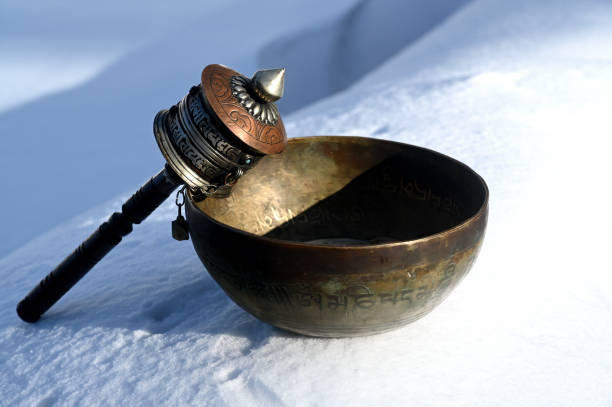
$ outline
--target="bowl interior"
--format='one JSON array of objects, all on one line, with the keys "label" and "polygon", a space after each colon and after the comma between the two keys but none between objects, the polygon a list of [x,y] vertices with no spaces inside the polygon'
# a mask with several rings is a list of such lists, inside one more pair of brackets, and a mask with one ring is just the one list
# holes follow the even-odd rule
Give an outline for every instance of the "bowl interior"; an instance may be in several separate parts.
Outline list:
[{"label": "bowl interior", "polygon": [[433,151],[409,145],[374,139],[351,137],[311,137],[291,140],[282,154],[265,157],[235,185],[231,197],[226,199],[206,199],[196,205],[215,221],[252,234],[289,241],[334,245],[360,245],[412,240],[435,234],[461,224],[475,214],[485,203],[486,187],[480,177],[468,167],[453,159]]}]

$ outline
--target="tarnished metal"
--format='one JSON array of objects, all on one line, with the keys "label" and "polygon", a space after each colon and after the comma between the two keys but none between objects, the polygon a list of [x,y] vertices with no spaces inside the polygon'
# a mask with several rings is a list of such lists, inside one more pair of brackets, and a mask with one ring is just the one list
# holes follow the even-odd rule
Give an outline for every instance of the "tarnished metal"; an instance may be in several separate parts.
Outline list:
[{"label": "tarnished metal", "polygon": [[427,149],[381,140],[351,137],[312,137],[290,140],[283,154],[265,157],[235,185],[232,196],[224,200],[187,201],[187,217],[194,247],[210,273],[236,303],[260,319],[281,328],[307,335],[335,337],[364,335],[387,331],[413,321],[428,313],[445,298],[470,269],[482,244],[487,220],[488,192],[485,182],[472,170],[458,161]]}]

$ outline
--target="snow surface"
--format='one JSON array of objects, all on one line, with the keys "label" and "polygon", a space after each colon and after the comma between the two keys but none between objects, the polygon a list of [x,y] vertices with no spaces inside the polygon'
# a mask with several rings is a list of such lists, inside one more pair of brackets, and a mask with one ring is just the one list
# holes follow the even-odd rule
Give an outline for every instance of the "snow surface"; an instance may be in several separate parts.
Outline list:
[{"label": "snow surface", "polygon": [[[88,60],[90,72],[102,70],[89,81],[45,96],[44,85],[38,99],[0,114],[0,131],[4,142],[0,154],[1,168],[13,176],[0,178],[0,191],[18,191],[19,199],[1,200],[0,221],[12,234],[0,236],[0,254],[5,254],[51,228],[83,211],[134,187],[158,171],[163,163],[152,133],[153,119],[158,110],[168,108],[182,98],[193,84],[198,84],[202,68],[210,63],[221,63],[248,74],[263,66],[270,66],[261,52],[267,45],[289,33],[294,34],[340,17],[356,0],[312,1],[294,2],[263,1],[257,8],[244,1],[227,2],[224,8],[212,7],[204,11],[208,1],[195,6],[184,5],[182,14],[174,10],[167,19],[162,2],[136,18],[138,7],[124,5],[118,1],[77,12],[86,7],[75,2],[76,14],[71,18],[74,28],[58,29],[68,37],[65,44],[46,32],[54,32],[52,24],[41,22],[40,34],[43,47],[47,37],[52,44],[53,58],[38,53],[37,46],[24,49],[43,62],[29,65],[29,60],[19,60],[18,68],[11,68],[14,47],[8,45],[6,69],[12,72],[22,69],[24,73],[19,81],[8,75],[2,82],[39,82],[59,86],[66,82],[61,77],[54,80],[45,75],[37,81],[28,76],[33,70],[44,69],[55,59],[64,59],[67,52],[76,54],[76,61],[68,59],[69,70],[78,70],[83,57]],[[81,15],[93,26],[80,37]],[[56,23],[61,26],[68,19],[64,16]],[[92,49],[82,53],[80,49],[91,44]],[[263,29],[261,21],[274,20]],[[140,8],[149,9],[148,2],[141,2]],[[72,8],[72,3],[68,1],[61,9]],[[35,19],[38,13],[22,13]],[[314,54],[314,64],[323,63]],[[296,79],[288,79],[288,87]],[[27,216],[14,216],[26,212]],[[87,76],[84,70],[80,79]]]},{"label": "snow surface", "polygon": [[[0,116],[0,131],[11,150],[3,149],[2,163],[12,169],[28,148],[44,166],[2,186],[18,211],[3,210],[2,225],[39,224],[35,234],[73,212],[55,207],[71,199],[83,207],[125,193],[60,225],[1,258],[0,333],[0,405],[189,405],[268,406],[408,405],[425,406],[608,406],[612,404],[612,272],[608,256],[612,229],[609,146],[612,129],[612,3],[605,1],[531,1],[411,2],[371,0],[359,2],[263,3],[264,11],[280,6],[288,20],[250,37],[249,49],[219,48],[201,38],[210,33],[237,39],[256,25],[248,25],[247,15],[260,12],[255,7],[222,7],[205,18],[206,26],[183,26],[171,36],[138,50],[79,87],[23,105]],[[332,340],[301,337],[263,324],[232,303],[204,270],[189,243],[171,240],[168,224],[175,213],[171,200],[139,226],[36,325],[23,324],[13,312],[17,301],[119,205],[139,183],[161,165],[149,128],[154,113],[183,95],[204,64],[221,62],[247,73],[268,61],[289,66],[284,119],[290,138],[318,134],[346,134],[379,137],[429,147],[464,161],[483,176],[491,189],[489,225],[484,245],[471,273],[443,304],[423,319],[393,332],[370,337]],[[22,188],[26,177],[39,172],[54,179],[68,177],[73,186],[52,197]],[[84,134],[77,129],[98,117],[115,116],[122,130],[115,135],[112,125],[99,121]],[[56,219],[50,223],[24,219],[34,207]],[[185,64],[160,64],[143,71],[158,58],[160,50]],[[80,161],[43,157],[48,153],[70,156],[73,151],[91,153]],[[100,181],[99,192],[84,186],[80,196],[73,188],[85,179]],[[313,89],[299,86],[309,76],[332,81]],[[47,144],[36,128],[65,141],[60,147]],[[226,26],[238,13],[247,24],[238,30]],[[195,56],[179,41],[202,44]],[[89,160],[96,174],[75,173]],[[54,120],[72,114],[71,127]],[[335,59],[339,50],[346,53],[342,63]],[[78,148],[66,143],[85,138]],[[345,71],[349,81],[335,84]],[[404,28],[400,21],[423,24]],[[19,134],[21,144],[5,134]],[[118,185],[102,182],[109,175]]]}]

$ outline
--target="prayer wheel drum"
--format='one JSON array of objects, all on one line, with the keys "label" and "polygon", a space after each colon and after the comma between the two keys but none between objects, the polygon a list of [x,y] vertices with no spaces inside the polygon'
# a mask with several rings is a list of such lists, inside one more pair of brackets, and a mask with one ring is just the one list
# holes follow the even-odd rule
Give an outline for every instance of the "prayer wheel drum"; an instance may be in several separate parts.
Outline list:
[{"label": "prayer wheel drum", "polygon": [[415,146],[369,138],[326,136],[290,139],[283,154],[263,156],[259,163],[236,183],[229,198],[198,201],[189,198],[186,207],[189,230],[195,250],[211,275],[237,304],[256,317],[277,327],[311,336],[336,337],[369,335],[394,329],[420,318],[437,306],[468,273],[477,256],[484,237],[488,210],[488,189],[483,179],[466,165],[439,153]]}]

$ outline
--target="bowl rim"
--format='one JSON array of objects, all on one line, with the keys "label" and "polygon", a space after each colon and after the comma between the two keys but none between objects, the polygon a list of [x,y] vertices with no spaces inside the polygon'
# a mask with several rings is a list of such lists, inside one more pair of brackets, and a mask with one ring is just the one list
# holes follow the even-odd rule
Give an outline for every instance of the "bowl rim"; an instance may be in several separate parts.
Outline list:
[{"label": "bowl rim", "polygon": [[443,238],[467,228],[470,224],[475,223],[480,217],[487,216],[489,203],[489,189],[485,181],[479,174],[466,164],[454,158],[434,150],[424,147],[380,138],[344,135],[312,135],[314,136],[297,137],[288,139],[288,143],[301,142],[313,139],[325,140],[346,139],[352,139],[358,141],[375,140],[382,143],[388,143],[415,148],[454,162],[463,167],[477,179],[484,190],[484,198],[482,204],[474,214],[455,226],[430,235],[415,239],[395,242],[360,245],[335,245],[300,242],[262,236],[231,226],[219,221],[210,216],[196,205],[188,188],[187,191],[187,204],[190,208],[206,218],[206,219],[222,228],[269,244],[291,246],[298,248],[312,248],[328,250],[368,250],[416,245]]}]

